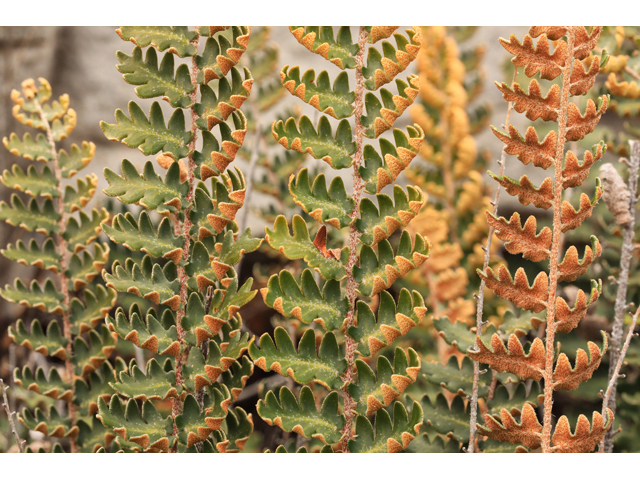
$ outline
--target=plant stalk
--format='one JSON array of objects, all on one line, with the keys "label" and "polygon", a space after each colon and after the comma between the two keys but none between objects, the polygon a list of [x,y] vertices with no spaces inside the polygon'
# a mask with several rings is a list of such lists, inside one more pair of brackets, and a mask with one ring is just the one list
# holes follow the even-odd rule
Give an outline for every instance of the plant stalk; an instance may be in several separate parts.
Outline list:
[{"label": "plant stalk", "polygon": [[[358,284],[353,275],[353,268],[357,261],[358,257],[357,253],[358,241],[361,235],[355,225],[355,221],[359,216],[360,204],[365,183],[361,177],[358,170],[361,165],[364,145],[363,137],[365,129],[361,122],[364,100],[364,78],[362,70],[364,64],[365,46],[369,34],[363,26],[359,28],[359,49],[356,59],[356,80],[355,121],[355,134],[357,147],[354,158],[353,169],[353,191],[354,207],[351,213],[351,217],[354,221],[350,226],[348,242],[349,250],[349,256],[346,269],[347,281],[346,292],[350,305],[344,324],[345,332],[354,324]],[[348,442],[352,437],[352,428],[354,412],[356,403],[348,391],[348,385],[353,381],[355,366],[355,351],[357,347],[357,342],[347,334],[345,334],[345,354],[348,365],[346,372],[342,378],[346,382],[343,390],[345,423],[342,440],[342,453],[348,453]]]},{"label": "plant stalk", "polygon": [[0,377],[0,389],[2,389],[3,402],[3,406],[5,409],[7,415],[11,430],[13,434],[19,449],[20,453],[24,453],[24,444],[27,442],[22,440],[18,434],[13,417],[16,413],[11,411],[8,398],[6,392],[10,388],[7,386],[5,386],[3,381]]},{"label": "plant stalk", "polygon": [[555,352],[554,346],[556,329],[555,319],[557,286],[558,282],[558,261],[560,252],[562,220],[561,215],[563,186],[562,181],[562,171],[566,138],[567,118],[571,80],[570,79],[574,54],[574,29],[568,26],[567,33],[568,54],[562,72],[561,110],[558,117],[558,139],[554,163],[554,174],[553,229],[549,273],[549,295],[547,301],[546,334],[545,348],[546,352],[544,377],[544,415],[541,447],[544,454],[552,451],[551,442],[553,395],[554,390],[553,379],[553,368]]},{"label": "plant stalk", "polygon": [[[634,248],[633,243],[635,220],[635,212],[637,201],[638,175],[640,167],[640,143],[636,141],[630,141],[630,158],[627,163],[629,176],[628,181],[628,186],[630,194],[629,205],[629,212],[632,220],[623,227],[623,242],[621,251],[620,272],[617,282],[617,295],[614,309],[615,313],[611,337],[609,373],[610,382],[603,404],[603,416],[607,407],[615,414],[616,408],[616,396],[618,376],[621,365],[617,365],[624,359],[624,353],[620,351],[622,342],[624,318],[627,305],[627,293],[630,269]],[[611,453],[613,449],[613,428],[606,433],[600,448],[601,452]],[[634,332],[632,327],[630,332]],[[636,320],[634,317],[634,326]]]}]

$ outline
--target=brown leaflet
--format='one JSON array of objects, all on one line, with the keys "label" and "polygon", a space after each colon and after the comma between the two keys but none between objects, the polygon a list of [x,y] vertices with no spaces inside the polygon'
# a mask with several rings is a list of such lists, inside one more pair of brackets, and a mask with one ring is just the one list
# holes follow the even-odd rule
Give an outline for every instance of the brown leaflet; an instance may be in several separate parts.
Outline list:
[{"label": "brown leaflet", "polygon": [[513,102],[513,108],[519,113],[525,112],[526,117],[533,121],[539,118],[545,121],[557,121],[560,106],[561,94],[560,87],[556,84],[552,85],[546,97],[542,95],[540,84],[534,79],[529,83],[528,93],[524,92],[518,83],[513,83],[513,89],[509,88],[508,84],[495,82],[497,87],[503,94],[503,98],[509,102]]},{"label": "brown leaflet", "polygon": [[499,415],[485,415],[485,426],[478,425],[478,429],[481,435],[503,442],[508,442],[514,444],[521,444],[529,448],[534,449],[539,447],[541,443],[541,433],[543,428],[538,420],[534,408],[528,403],[523,406],[521,416],[521,424],[517,422],[508,410],[502,408]]},{"label": "brown leaflet", "polygon": [[528,354],[526,355],[518,337],[514,334],[510,335],[508,339],[508,346],[505,347],[504,342],[498,334],[493,334],[491,341],[491,348],[488,347],[481,338],[477,337],[475,349],[468,349],[467,353],[470,358],[481,363],[488,364],[490,368],[498,372],[505,372],[512,373],[524,380],[531,379],[538,381],[542,378],[545,364],[545,347],[540,338],[536,338],[532,343]]},{"label": "brown leaflet", "polygon": [[601,332],[603,337],[603,346],[602,350],[593,342],[588,342],[589,355],[582,349],[578,349],[576,353],[575,367],[572,368],[571,364],[566,354],[561,353],[556,362],[556,366],[553,373],[553,378],[554,390],[572,390],[578,388],[580,384],[590,379],[595,371],[601,363],[602,356],[606,353],[608,345],[606,333]]},{"label": "brown leaflet", "polygon": [[570,95],[584,95],[593,87],[597,75],[600,71],[600,56],[595,56],[588,71],[587,71],[583,62],[577,59],[574,60],[572,72],[570,78]]},{"label": "brown leaflet", "polygon": [[548,227],[544,227],[537,235],[537,224],[535,216],[529,216],[522,228],[519,212],[514,212],[508,221],[503,217],[497,217],[487,210],[486,214],[488,222],[491,226],[495,228],[497,237],[505,242],[504,246],[509,253],[516,254],[522,253],[523,257],[537,263],[549,257],[552,240],[552,232]]},{"label": "brown leaflet", "polygon": [[593,248],[587,245],[585,248],[585,252],[582,261],[580,261],[577,250],[575,246],[570,246],[566,253],[562,262],[558,266],[559,276],[557,281],[564,281],[569,282],[574,281],[577,277],[586,273],[590,265],[593,263],[594,259],[600,256],[602,251],[601,245],[596,237],[592,237]]},{"label": "brown leaflet", "polygon": [[489,266],[484,273],[478,270],[478,274],[485,280],[486,286],[492,289],[501,297],[512,302],[517,307],[532,311],[537,313],[543,310],[547,307],[548,293],[548,278],[546,272],[540,272],[535,279],[531,288],[529,285],[527,276],[523,268],[518,269],[513,280],[507,268],[500,264],[497,275]]},{"label": "brown leaflet", "polygon": [[576,141],[581,139],[593,131],[597,123],[599,122],[602,115],[607,109],[609,101],[609,95],[600,97],[601,105],[597,108],[595,103],[590,98],[587,102],[586,110],[583,117],[577,105],[573,103],[569,103],[568,110],[567,129],[565,137],[569,141]]},{"label": "brown leaflet", "polygon": [[601,159],[604,154],[605,150],[603,143],[601,143],[596,145],[596,151],[595,156],[591,150],[586,150],[583,159],[582,164],[580,164],[576,156],[571,150],[567,151],[565,158],[565,162],[562,174],[563,182],[563,188],[569,188],[581,185],[585,178],[589,175],[589,171],[592,165],[597,161]]},{"label": "brown leaflet", "polygon": [[575,36],[574,43],[574,48],[573,55],[580,60],[584,59],[589,56],[594,48],[596,48],[599,37],[602,31],[602,26],[594,26],[590,34],[586,30],[584,26],[573,27]]},{"label": "brown leaflet", "polygon": [[520,203],[525,206],[532,204],[539,208],[548,209],[552,206],[553,198],[553,180],[549,177],[545,178],[540,187],[536,187],[525,174],[518,180],[513,179],[505,175],[499,176],[489,171],[488,174],[502,186],[512,196],[517,196]]},{"label": "brown leaflet", "polygon": [[549,40],[555,41],[563,37],[567,32],[567,28],[563,26],[532,26],[529,30],[529,35],[534,38],[536,38],[543,34],[546,34]]},{"label": "brown leaflet", "polygon": [[560,453],[589,453],[601,442],[605,434],[611,427],[613,419],[613,412],[607,408],[607,423],[599,412],[594,412],[592,418],[592,426],[585,415],[580,415],[577,422],[575,433],[572,434],[569,422],[566,416],[562,416],[558,421],[553,437],[552,436],[553,451]]},{"label": "brown leaflet", "polygon": [[583,222],[585,220],[591,216],[594,207],[597,203],[602,195],[603,191],[601,187],[597,184],[595,198],[591,201],[585,193],[582,193],[580,197],[580,206],[577,212],[567,200],[563,201],[561,212],[561,222],[562,226],[561,231],[564,233],[580,226]]},{"label": "brown leaflet", "polygon": [[[583,290],[579,290],[573,308],[570,308],[566,300],[560,296],[556,297],[556,310],[555,319],[556,331],[560,333],[567,333],[576,328],[578,324],[585,316],[589,307],[599,298],[601,287],[596,282],[592,282],[592,287],[589,300]],[[532,324],[534,328],[538,328],[546,320],[533,317]]]},{"label": "brown leaflet", "polygon": [[534,48],[532,36],[526,34],[521,45],[515,35],[511,35],[509,41],[502,38],[498,39],[505,49],[515,56],[511,61],[516,67],[525,66],[524,73],[529,77],[533,77],[536,73],[540,72],[541,79],[552,80],[559,76],[562,72],[562,68],[566,60],[568,47],[565,41],[559,40],[553,53],[549,52],[550,45],[546,35],[542,34],[539,38]]},{"label": "brown leaflet", "polygon": [[516,155],[521,162],[526,165],[532,162],[536,166],[545,169],[553,164],[557,140],[557,133],[552,129],[540,143],[538,137],[535,127],[528,127],[523,139],[515,127],[508,125],[509,134],[492,127],[493,132],[505,145],[505,152],[510,155]]}]

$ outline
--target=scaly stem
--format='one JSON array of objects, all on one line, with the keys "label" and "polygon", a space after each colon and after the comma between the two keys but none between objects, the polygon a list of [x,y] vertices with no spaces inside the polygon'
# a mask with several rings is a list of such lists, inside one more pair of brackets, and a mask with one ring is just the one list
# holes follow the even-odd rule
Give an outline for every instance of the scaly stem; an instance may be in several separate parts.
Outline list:
[{"label": "scaly stem", "polygon": [[[478,387],[479,382],[480,370],[478,361],[474,361],[474,372],[472,388],[472,395],[470,401],[470,431],[469,444],[467,450],[468,453],[474,453],[477,427]],[[475,344],[477,347],[484,324],[483,319],[484,295],[485,291],[485,280],[482,278],[477,297],[476,328],[476,335]],[[492,241],[495,231],[495,227],[490,227],[484,252],[484,256],[483,273],[487,269],[489,264]],[[501,185],[497,184],[496,190],[493,202],[493,214],[497,216]],[[503,177],[505,168],[506,152],[504,147],[499,162],[499,175]],[[513,108],[513,103],[509,101],[504,125],[504,129],[509,125],[511,112]],[[515,83],[519,69],[515,66],[512,83]]]},{"label": "scaly stem", "polygon": [[[603,401],[602,415],[606,418],[607,414],[607,408],[613,410],[615,407],[615,393],[617,381],[619,377],[621,368],[632,337],[637,336],[634,332],[640,313],[640,306],[636,311],[632,318],[632,323],[629,328],[623,348],[619,351],[615,350],[618,355],[618,359],[613,370],[610,375],[610,379],[608,385]],[[613,449],[613,432],[609,440],[605,435],[605,437],[600,444],[600,453],[605,452],[605,449],[610,448],[606,453],[611,453]],[[613,430],[611,427],[607,433],[607,434]],[[606,445],[608,440],[611,445]]]},{"label": "scaly stem", "polygon": [[[67,227],[67,217],[65,212],[64,195],[64,187],[62,181],[62,174],[52,130],[49,122],[39,102],[34,97],[33,101],[46,132],[52,155],[54,171],[57,183],[58,196],[57,201],[57,210],[60,216],[58,223],[58,232],[56,240],[56,249],[61,258],[58,273],[58,278],[61,292],[63,296],[62,303],[62,315],[64,336],[67,340],[65,366],[73,399],[75,395],[74,382],[74,372],[71,325],[69,319],[69,313],[70,297],[68,285],[69,280],[66,275],[68,267],[67,242],[63,234]],[[68,402],[68,407],[72,428],[76,426],[76,407],[72,400]],[[78,453],[78,447],[75,437],[70,437],[71,453]]]},{"label": "scaly stem", "polygon": [[561,109],[558,119],[558,139],[554,163],[553,231],[550,257],[549,276],[549,295],[547,301],[546,334],[545,348],[546,352],[544,377],[544,415],[542,437],[542,453],[551,453],[552,412],[554,387],[553,382],[554,347],[556,328],[555,320],[556,302],[556,293],[558,282],[558,262],[560,251],[562,222],[561,215],[563,186],[562,181],[562,174],[563,162],[566,139],[567,117],[571,81],[570,78],[574,53],[574,29],[569,26],[567,33],[568,53],[562,73]]},{"label": "scaly stem", "polygon": [[[618,363],[624,356],[620,351],[622,341],[624,318],[627,305],[627,294],[630,266],[633,255],[633,243],[635,220],[635,212],[637,201],[638,174],[640,167],[640,143],[636,141],[630,141],[631,150],[630,158],[627,163],[629,176],[628,185],[630,195],[629,204],[629,211],[632,220],[624,226],[623,242],[621,251],[620,272],[617,282],[617,293],[615,305],[615,316],[611,335],[610,354],[609,375],[610,383],[603,404],[603,415],[607,406],[615,415],[617,383],[619,368]],[[601,445],[601,450],[611,454],[613,450],[613,429],[609,429]]]},{"label": "scaly stem", "polygon": [[[186,198],[187,206],[185,210],[180,234],[184,239],[183,252],[181,264],[177,266],[180,291],[181,308],[177,311],[176,320],[178,339],[182,347],[184,340],[185,332],[181,325],[181,321],[185,314],[188,297],[188,277],[184,265],[188,261],[191,241],[190,231],[193,225],[190,219],[189,215],[193,205],[193,200],[196,183],[194,172],[197,166],[193,158],[198,136],[196,122],[198,115],[195,110],[195,105],[197,101],[198,85],[197,78],[199,71],[195,54],[192,58],[191,82],[194,87],[193,91],[190,95],[191,105],[190,109],[191,117],[191,131],[192,137],[188,146],[189,152],[187,163],[187,180],[189,184],[189,191]],[[175,366],[176,379],[175,384],[179,388],[183,383],[182,367],[189,350],[185,348],[184,354],[177,356]],[[182,412],[182,404],[180,399],[173,398],[172,417],[174,418]],[[198,34],[192,42],[197,52],[199,43],[199,37]],[[174,420],[174,436],[178,433],[177,427]],[[177,215],[174,220],[178,220]]]},{"label": "scaly stem", "polygon": [[[359,34],[359,49],[356,59],[356,80],[355,121],[355,134],[357,147],[354,158],[353,167],[353,191],[354,207],[351,213],[351,219],[359,218],[360,203],[365,184],[358,171],[361,165],[364,145],[363,138],[365,129],[361,121],[364,99],[364,77],[362,71],[364,63],[365,47],[368,34],[364,27],[360,27]],[[355,351],[357,347],[357,342],[347,334],[345,334],[345,353],[348,366],[346,372],[342,378],[346,382],[343,390],[345,423],[342,440],[342,452],[348,453],[348,442],[352,437],[352,428],[354,412],[356,403],[348,391],[347,387],[353,380],[355,368]],[[354,222],[350,225],[348,242],[349,250],[349,256],[346,269],[347,281],[346,292],[350,305],[345,321],[345,332],[354,324],[358,283],[353,276],[353,268],[358,258],[357,252],[358,242],[361,234],[356,227]]]},{"label": "scaly stem", "polygon": [[6,392],[9,387],[4,385],[3,381],[0,377],[0,389],[2,389],[3,403],[9,422],[11,430],[14,436],[19,449],[20,453],[24,453],[24,443],[27,443],[21,440],[18,434],[14,421],[13,416],[16,413],[11,411],[9,403]]}]

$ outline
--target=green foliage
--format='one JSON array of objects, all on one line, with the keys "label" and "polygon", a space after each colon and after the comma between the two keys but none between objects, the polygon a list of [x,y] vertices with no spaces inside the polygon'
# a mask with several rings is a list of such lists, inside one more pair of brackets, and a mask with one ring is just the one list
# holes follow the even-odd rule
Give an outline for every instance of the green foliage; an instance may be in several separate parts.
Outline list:
[{"label": "green foliage", "polygon": [[[136,45],[131,55],[118,51],[119,69],[125,81],[138,87],[134,90],[140,98],[162,98],[174,109],[166,122],[159,102],[153,102],[148,118],[136,102],[129,102],[129,117],[117,109],[115,124],[100,123],[106,137],[149,155],[159,154],[156,161],[167,172],[162,178],[151,161],[146,162],[141,173],[129,160],[122,160],[121,175],[105,168],[105,176],[110,186],[104,192],[126,204],[136,204],[144,209],[137,218],[129,212],[117,214],[110,225],[104,225],[105,232],[113,242],[147,254],[118,260],[103,275],[105,282],[117,291],[132,293],[154,305],[149,309],[139,300],[132,303],[128,311],[121,307],[105,320],[112,333],[164,359],[150,359],[145,366],[133,361],[110,385],[126,402],[114,395],[109,404],[101,397],[98,404],[99,417],[104,427],[115,435],[116,451],[219,452],[242,450],[253,429],[252,418],[239,407],[233,409],[230,404],[237,399],[254,367],[245,355],[251,336],[241,331],[243,323],[238,311],[254,297],[251,278],[241,286],[234,268],[246,253],[256,250],[262,241],[252,238],[250,229],[239,233],[235,220],[237,211],[243,206],[247,184],[240,169],[226,170],[243,143],[248,121],[240,109],[250,93],[253,82],[250,69],[235,67],[250,41],[250,27],[199,27],[196,31],[185,27],[122,27],[117,34]],[[171,413],[156,407],[152,401],[171,402]],[[191,60],[177,66],[174,55]],[[137,402],[143,402],[141,412]]]},{"label": "green foliage", "polygon": [[[42,131],[33,138],[29,132],[20,139],[15,133],[3,139],[3,144],[13,154],[30,161],[38,161],[39,165],[31,164],[25,171],[16,165],[2,174],[3,185],[22,193],[11,195],[10,205],[0,202],[0,219],[35,234],[32,238],[22,239],[0,251],[6,258],[44,271],[31,281],[16,278],[12,286],[7,285],[0,292],[4,299],[25,306],[25,320],[20,319],[9,328],[9,337],[16,343],[43,355],[56,357],[64,362],[63,368],[52,366],[47,373],[40,365],[35,371],[26,366],[13,372],[15,383],[35,396],[18,417],[27,429],[40,432],[46,436],[68,439],[53,447],[52,451],[90,452],[108,446],[110,439],[95,418],[96,409],[92,408],[99,394],[108,398],[114,393],[109,386],[97,388],[104,378],[114,377],[114,367],[108,361],[114,350],[117,340],[100,321],[115,303],[116,292],[97,283],[99,275],[109,256],[110,248],[95,241],[101,231],[100,224],[110,217],[105,209],[85,209],[96,190],[97,178],[93,173],[66,185],[64,180],[72,177],[89,164],[95,153],[94,143],[83,142],[81,148],[73,143],[68,153],[56,144],[71,135],[76,123],[76,114],[69,106],[69,97],[65,94],[57,100],[51,100],[52,92],[48,82],[40,77],[39,86],[31,79],[22,82],[22,93],[14,90],[10,96],[15,103],[14,116],[20,123]],[[47,314],[39,321],[32,309],[37,309]],[[55,406],[50,405],[49,398],[62,402]]]}]

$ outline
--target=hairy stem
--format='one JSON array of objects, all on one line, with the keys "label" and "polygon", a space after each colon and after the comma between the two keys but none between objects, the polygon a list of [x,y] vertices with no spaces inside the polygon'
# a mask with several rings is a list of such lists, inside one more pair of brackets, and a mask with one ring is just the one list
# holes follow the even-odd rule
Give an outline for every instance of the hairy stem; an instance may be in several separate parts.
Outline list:
[{"label": "hairy stem", "polygon": [[[178,338],[182,346],[184,340],[185,332],[181,325],[181,321],[185,314],[188,297],[188,278],[184,264],[188,261],[191,241],[190,231],[193,225],[190,219],[189,214],[193,206],[193,199],[196,183],[194,172],[197,166],[193,158],[198,136],[196,122],[198,115],[195,110],[197,99],[198,87],[197,78],[199,71],[196,61],[196,54],[192,57],[191,76],[191,82],[194,87],[193,91],[190,95],[191,105],[190,109],[191,117],[191,122],[190,126],[192,137],[188,146],[189,152],[187,163],[187,180],[189,184],[189,190],[186,200],[188,205],[184,212],[184,217],[180,234],[184,239],[183,252],[181,264],[177,266],[180,289],[181,308],[177,311],[176,320]],[[188,350],[184,350],[185,355],[176,356],[175,370],[176,376],[175,385],[179,388],[183,383],[182,367]],[[182,412],[182,401],[174,397],[172,407],[172,417],[174,418]],[[199,37],[198,34],[192,42],[197,52],[199,43]],[[177,427],[174,420],[174,436],[178,433]],[[176,220],[179,215],[175,215]]]},{"label": "hairy stem", "polygon": [[[360,27],[359,34],[359,49],[356,59],[356,80],[355,121],[355,134],[357,147],[354,158],[353,169],[353,191],[354,207],[351,213],[351,218],[355,219],[359,217],[360,203],[365,184],[358,171],[361,164],[364,145],[363,136],[365,129],[361,121],[364,99],[364,77],[362,71],[364,63],[365,47],[368,34],[364,27]],[[352,428],[354,412],[356,403],[348,391],[347,387],[353,380],[355,365],[355,351],[358,343],[346,333],[345,338],[345,353],[348,364],[347,370],[342,378],[346,382],[343,390],[345,423],[342,440],[342,452],[348,453],[348,442],[352,437]],[[345,331],[354,324],[358,284],[354,277],[352,272],[358,257],[357,253],[358,241],[361,235],[353,222],[350,227],[348,240],[349,256],[346,269],[347,279],[346,292],[350,305],[345,321]]]},{"label": "hairy stem", "polygon": [[[66,231],[68,219],[65,212],[64,195],[64,187],[62,181],[62,174],[55,142],[50,124],[39,102],[34,97],[33,101],[46,132],[48,142],[51,149],[54,171],[57,183],[58,196],[56,208],[60,216],[58,223],[58,232],[56,240],[56,248],[60,258],[60,264],[58,274],[58,281],[62,295],[62,315],[64,336],[67,340],[65,366],[73,399],[75,395],[74,382],[74,366],[72,358],[73,354],[71,325],[69,319],[70,295],[68,285],[69,280],[66,275],[68,265],[67,242],[62,233]],[[71,428],[76,427],[76,407],[72,400],[67,403],[71,421]],[[72,453],[78,453],[78,448],[76,439],[72,437],[70,443]]]},{"label": "hairy stem", "polygon": [[549,273],[549,295],[547,301],[546,334],[545,348],[546,352],[544,377],[544,413],[542,437],[542,450],[545,454],[551,451],[552,412],[554,387],[553,380],[554,347],[556,328],[555,320],[556,294],[558,282],[558,261],[560,252],[562,219],[561,214],[563,188],[562,181],[562,169],[566,139],[567,117],[570,89],[570,78],[573,60],[574,44],[574,29],[569,26],[567,33],[568,53],[562,73],[561,109],[558,119],[558,139],[554,163],[554,174],[553,229]]},{"label": "hairy stem", "polygon": [[[478,388],[480,372],[479,362],[474,360],[474,372],[472,388],[472,395],[470,401],[470,431],[469,444],[467,450],[468,453],[474,453],[477,427]],[[477,297],[476,326],[476,334],[475,345],[477,346],[482,332],[483,322],[484,292],[485,294],[485,280],[482,278]],[[483,272],[487,269],[489,264],[492,241],[495,231],[495,227],[490,227],[484,251],[484,255]],[[493,214],[497,216],[501,187],[498,183],[493,202]],[[505,168],[506,152],[504,147],[499,162],[499,175],[503,177]],[[509,101],[504,125],[504,129],[509,125],[511,113],[513,108],[513,103]],[[516,80],[519,69],[515,66],[512,83]]]},{"label": "hairy stem", "polygon": [[16,413],[11,411],[8,398],[6,392],[10,388],[7,386],[5,386],[3,381],[0,377],[0,389],[2,389],[3,403],[9,422],[11,430],[13,434],[19,449],[20,453],[24,453],[24,445],[25,441],[21,440],[20,436],[18,434],[13,417]]},{"label": "hairy stem", "polygon": [[[628,186],[630,194],[629,205],[629,212],[632,220],[623,227],[623,242],[621,250],[620,273],[617,282],[617,295],[614,309],[615,313],[611,337],[609,372],[610,383],[603,404],[603,415],[608,407],[615,415],[616,405],[616,397],[618,374],[620,368],[619,361],[625,357],[620,351],[622,341],[624,317],[627,306],[627,292],[630,268],[634,248],[633,243],[635,220],[635,211],[638,200],[637,194],[638,180],[638,175],[640,167],[640,143],[636,141],[630,141],[631,148],[630,157],[627,163],[629,176],[628,181]],[[613,450],[613,429],[609,429],[601,445],[601,450],[611,454]]]},{"label": "hairy stem", "polygon": [[[618,355],[618,359],[613,370],[610,374],[610,378],[603,402],[602,416],[606,418],[608,408],[614,411],[615,405],[615,394],[617,382],[620,375],[620,371],[624,361],[632,337],[637,336],[634,332],[640,313],[640,306],[636,311],[632,318],[632,323],[629,328],[624,345],[620,351],[615,350]],[[613,451],[613,428],[610,428],[607,434],[611,433],[611,437],[609,440],[606,435],[600,444],[599,453],[605,452],[610,453]],[[606,444],[610,441],[610,445]],[[611,450],[605,450],[609,448]]]}]

